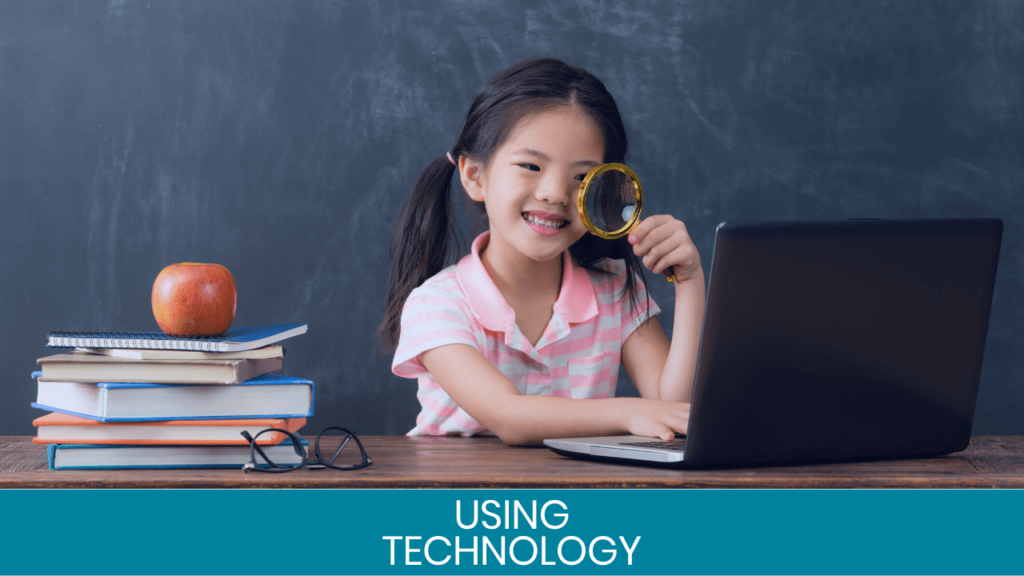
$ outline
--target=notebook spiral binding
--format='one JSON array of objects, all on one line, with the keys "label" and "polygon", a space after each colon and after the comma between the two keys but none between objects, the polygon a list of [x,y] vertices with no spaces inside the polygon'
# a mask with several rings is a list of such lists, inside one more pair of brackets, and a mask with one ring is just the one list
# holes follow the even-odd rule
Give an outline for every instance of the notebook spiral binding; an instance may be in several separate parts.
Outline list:
[{"label": "notebook spiral binding", "polygon": [[47,347],[81,348],[111,348],[134,349],[178,350],[208,352],[217,352],[224,351],[225,338],[218,336],[205,337],[172,336],[154,332],[112,333],[64,332],[52,332],[47,335]]}]

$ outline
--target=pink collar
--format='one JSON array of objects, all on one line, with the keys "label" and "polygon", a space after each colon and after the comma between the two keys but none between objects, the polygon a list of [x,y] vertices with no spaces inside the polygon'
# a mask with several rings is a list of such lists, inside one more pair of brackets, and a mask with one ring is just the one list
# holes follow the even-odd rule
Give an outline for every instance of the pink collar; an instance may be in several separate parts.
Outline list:
[{"label": "pink collar", "polygon": [[[474,240],[470,254],[461,259],[456,268],[456,276],[463,291],[467,296],[471,309],[483,326],[489,330],[504,332],[508,341],[515,326],[515,312],[507,303],[489,275],[480,258],[480,250],[486,246],[489,239],[489,232],[484,232]],[[596,298],[590,278],[586,270],[574,264],[567,249],[563,254],[563,276],[559,295],[554,305],[554,313],[562,317],[567,324],[576,324],[587,321],[597,315],[598,311]]]}]

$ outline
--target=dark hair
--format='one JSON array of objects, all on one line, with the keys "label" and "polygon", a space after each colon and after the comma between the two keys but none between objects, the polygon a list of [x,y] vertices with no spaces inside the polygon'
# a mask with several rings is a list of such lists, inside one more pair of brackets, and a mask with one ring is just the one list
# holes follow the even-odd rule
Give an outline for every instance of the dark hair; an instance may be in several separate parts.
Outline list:
[{"label": "dark hair", "polygon": [[[531,58],[514,64],[491,79],[474,98],[460,134],[450,153],[453,159],[465,155],[486,165],[497,148],[502,145],[520,119],[532,113],[561,106],[575,106],[590,116],[601,129],[605,145],[604,162],[624,162],[627,150],[627,136],[617,105],[601,81],[586,71],[552,58]],[[401,208],[392,232],[386,313],[378,333],[384,353],[398,346],[402,308],[411,291],[456,260],[457,254],[452,254],[452,238],[458,235],[452,216],[451,181],[456,168],[445,154],[429,165],[419,177]],[[643,269],[626,238],[606,240],[587,234],[568,249],[578,265],[589,270],[603,272],[597,265],[603,258],[622,259],[626,262],[625,289],[634,306],[638,305],[637,278],[643,279]]]}]

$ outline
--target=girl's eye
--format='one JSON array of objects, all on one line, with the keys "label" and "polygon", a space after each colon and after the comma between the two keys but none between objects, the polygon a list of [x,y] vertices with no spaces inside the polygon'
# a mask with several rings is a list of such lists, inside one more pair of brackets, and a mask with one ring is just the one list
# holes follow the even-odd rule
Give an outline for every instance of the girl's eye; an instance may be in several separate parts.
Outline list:
[{"label": "girl's eye", "polygon": [[576,176],[575,175],[574,180],[579,181],[583,181],[586,175],[584,174],[580,174]]},{"label": "girl's eye", "polygon": [[527,163],[520,163],[519,166],[531,171],[539,172],[540,168],[536,165]]}]

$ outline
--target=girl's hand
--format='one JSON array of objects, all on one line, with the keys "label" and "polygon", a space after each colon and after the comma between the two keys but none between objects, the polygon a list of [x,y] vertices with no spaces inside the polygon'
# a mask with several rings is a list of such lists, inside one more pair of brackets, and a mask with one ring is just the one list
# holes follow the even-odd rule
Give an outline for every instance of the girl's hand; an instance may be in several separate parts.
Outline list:
[{"label": "girl's hand", "polygon": [[678,284],[703,275],[699,253],[689,236],[685,224],[669,215],[659,214],[644,219],[629,235],[628,240],[633,246],[634,253],[641,258],[645,267],[657,274],[672,268]]},{"label": "girl's hand", "polygon": [[644,400],[641,409],[632,411],[627,421],[627,428],[630,434],[641,436],[657,438],[666,441],[672,440],[676,432],[686,435],[691,404],[687,403],[655,400]]}]

